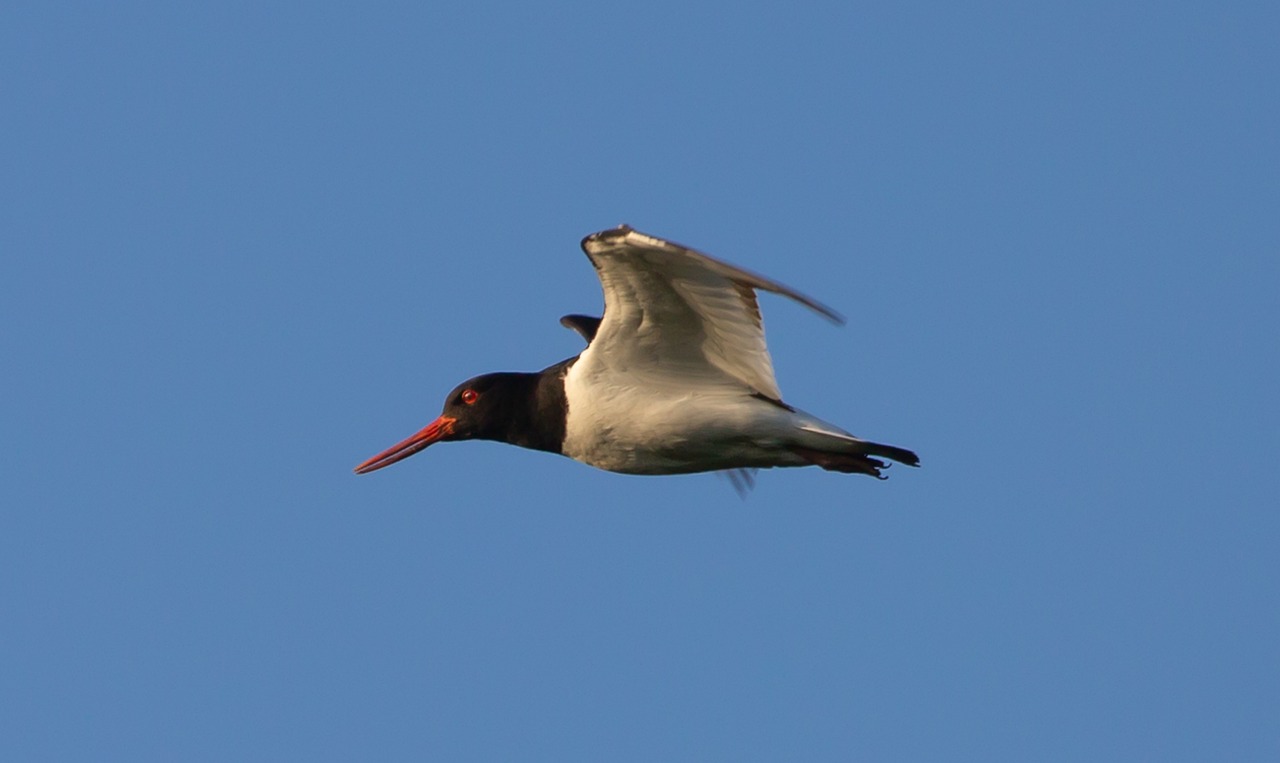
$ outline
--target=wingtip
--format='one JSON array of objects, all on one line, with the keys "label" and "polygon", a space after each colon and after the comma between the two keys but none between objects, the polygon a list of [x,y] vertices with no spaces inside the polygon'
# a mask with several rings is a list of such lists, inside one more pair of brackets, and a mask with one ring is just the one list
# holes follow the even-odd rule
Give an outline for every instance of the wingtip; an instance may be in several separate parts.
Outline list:
[{"label": "wingtip", "polygon": [[843,326],[847,325],[847,319],[844,315],[833,309],[818,303],[815,308],[819,314],[826,318],[830,322],[837,326]]},{"label": "wingtip", "polygon": [[821,316],[836,326],[845,326],[847,322],[846,316],[825,304],[788,288],[783,293]]},{"label": "wingtip", "polygon": [[593,341],[603,318],[577,314],[564,315],[560,320],[561,325],[578,333],[589,344]]}]

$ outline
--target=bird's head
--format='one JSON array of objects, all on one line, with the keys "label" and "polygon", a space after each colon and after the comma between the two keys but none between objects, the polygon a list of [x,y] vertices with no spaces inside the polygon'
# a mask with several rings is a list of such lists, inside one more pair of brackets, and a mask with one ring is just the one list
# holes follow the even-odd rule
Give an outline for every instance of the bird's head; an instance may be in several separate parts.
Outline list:
[{"label": "bird's head", "polygon": [[440,416],[414,435],[363,462],[354,469],[357,474],[363,474],[383,468],[412,455],[437,442],[474,439],[506,440],[520,398],[517,392],[527,374],[493,373],[475,377],[456,386],[447,396]]}]

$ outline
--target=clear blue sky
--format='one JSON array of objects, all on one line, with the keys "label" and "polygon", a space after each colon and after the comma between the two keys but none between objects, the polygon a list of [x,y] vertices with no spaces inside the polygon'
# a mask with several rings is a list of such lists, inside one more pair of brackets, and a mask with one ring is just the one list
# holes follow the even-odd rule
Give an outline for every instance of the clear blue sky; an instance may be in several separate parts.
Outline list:
[{"label": "clear blue sky", "polygon": [[[7,760],[1280,760],[1280,406],[1280,14],[1275,3],[859,4],[354,4],[8,3],[0,13],[0,297],[4,463],[0,524],[0,758]],[[715,475],[647,479],[602,473],[563,458],[483,442],[440,446],[374,475],[354,477],[353,465],[425,425],[455,382],[484,371],[538,369],[580,351],[560,315],[600,310],[600,288],[577,240],[621,222],[701,248],[805,290],[851,317],[842,330],[775,297],[761,299],[785,398],[857,433],[918,450],[923,469],[895,468],[888,482],[805,469],[765,472],[746,502]]]}]

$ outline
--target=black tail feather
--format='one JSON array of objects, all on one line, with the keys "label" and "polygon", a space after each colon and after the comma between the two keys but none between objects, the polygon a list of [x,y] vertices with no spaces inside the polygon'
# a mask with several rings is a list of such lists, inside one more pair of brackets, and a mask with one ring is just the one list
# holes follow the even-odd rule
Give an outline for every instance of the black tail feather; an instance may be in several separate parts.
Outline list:
[{"label": "black tail feather", "polygon": [[888,458],[906,465],[918,467],[920,462],[918,456],[912,451],[894,446],[871,442],[867,442],[862,449],[866,454]]},{"label": "black tail feather", "polygon": [[880,470],[888,468],[890,464],[871,457],[867,454],[887,458],[911,466],[919,466],[919,458],[914,452],[898,447],[869,442],[863,442],[858,448],[860,452],[835,452],[794,446],[789,449],[805,460],[826,470],[848,473],[859,473],[885,480]]}]

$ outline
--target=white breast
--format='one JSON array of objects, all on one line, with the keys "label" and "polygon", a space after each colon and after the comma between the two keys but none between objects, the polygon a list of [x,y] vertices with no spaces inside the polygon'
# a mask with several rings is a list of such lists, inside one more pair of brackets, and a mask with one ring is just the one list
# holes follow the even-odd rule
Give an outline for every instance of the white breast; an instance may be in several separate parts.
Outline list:
[{"label": "white breast", "polygon": [[744,467],[786,465],[793,459],[782,447],[796,433],[795,415],[734,385],[680,384],[678,379],[614,372],[595,363],[589,347],[569,371],[564,380],[568,405],[565,437],[562,448],[565,455],[604,470],[636,474],[671,474]]}]

